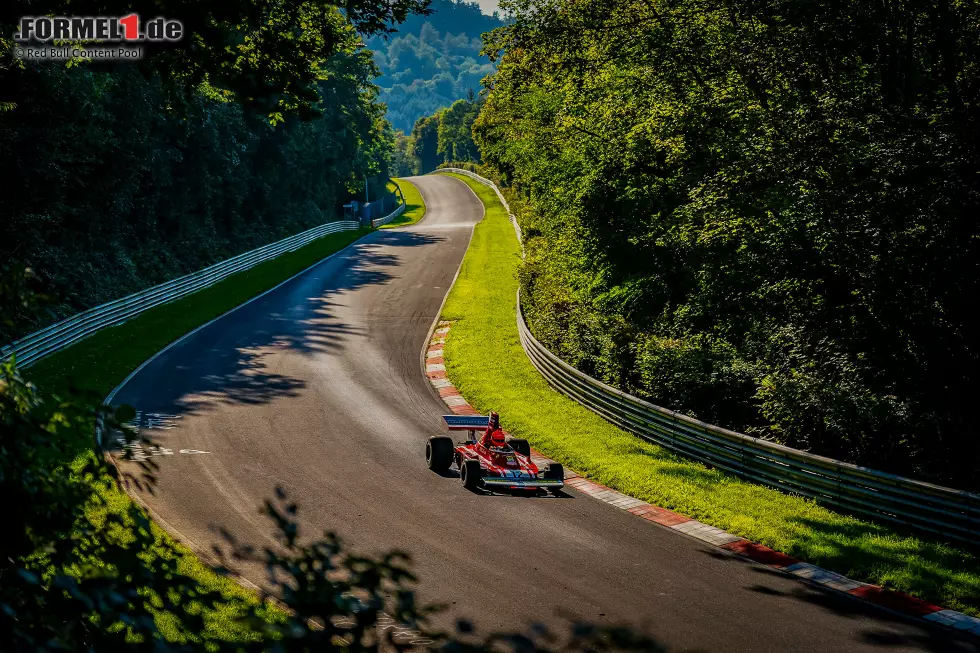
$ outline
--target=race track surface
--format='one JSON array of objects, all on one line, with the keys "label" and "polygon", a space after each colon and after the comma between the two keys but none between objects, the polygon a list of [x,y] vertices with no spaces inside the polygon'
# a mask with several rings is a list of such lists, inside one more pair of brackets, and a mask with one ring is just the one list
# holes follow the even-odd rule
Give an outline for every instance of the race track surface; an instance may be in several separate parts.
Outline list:
[{"label": "race track surface", "polygon": [[[440,416],[447,412],[422,374],[420,353],[484,208],[465,184],[443,175],[414,178],[427,206],[427,216],[413,227],[378,231],[273,291],[195,333],[153,360],[120,389],[113,402],[136,406],[152,437],[170,452],[153,458],[160,466],[154,494],[129,488],[177,538],[204,552],[220,540],[219,528],[258,547],[270,544],[271,524],[259,513],[262,504],[281,484],[298,504],[305,533],[335,530],[356,549],[372,553],[398,548],[412,554],[422,600],[449,603],[451,616],[472,618],[480,630],[518,629],[536,620],[560,628],[568,617],[603,623],[627,623],[657,638],[671,650],[728,651],[975,651],[973,642],[796,581],[571,491],[564,497],[480,496],[464,490],[457,479],[440,477],[426,469],[423,452],[426,437],[443,432]],[[261,571],[246,568],[245,575],[261,585]]]}]

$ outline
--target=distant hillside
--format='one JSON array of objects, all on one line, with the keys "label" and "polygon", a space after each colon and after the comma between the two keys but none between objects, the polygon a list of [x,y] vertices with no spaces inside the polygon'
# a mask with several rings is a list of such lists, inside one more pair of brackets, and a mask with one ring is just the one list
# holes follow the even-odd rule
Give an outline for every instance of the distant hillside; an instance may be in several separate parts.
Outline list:
[{"label": "distant hillside", "polygon": [[467,96],[469,91],[479,92],[481,79],[492,72],[493,68],[488,59],[480,56],[481,34],[506,24],[497,14],[490,16],[482,13],[477,3],[463,0],[433,0],[430,6],[433,13],[428,16],[411,16],[389,40],[378,37],[368,39],[367,44],[375,53],[375,60],[384,74],[375,81],[381,88],[381,98],[388,106],[388,118],[396,128],[409,134],[416,120]]}]

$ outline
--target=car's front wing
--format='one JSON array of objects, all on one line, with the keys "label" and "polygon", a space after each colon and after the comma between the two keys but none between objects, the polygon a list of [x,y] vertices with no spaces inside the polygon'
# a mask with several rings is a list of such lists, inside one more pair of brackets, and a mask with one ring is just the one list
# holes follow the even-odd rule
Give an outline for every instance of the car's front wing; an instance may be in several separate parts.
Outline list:
[{"label": "car's front wing", "polygon": [[514,489],[537,488],[553,489],[560,488],[564,486],[563,480],[557,479],[532,478],[483,477],[482,481],[485,487],[504,487]]}]

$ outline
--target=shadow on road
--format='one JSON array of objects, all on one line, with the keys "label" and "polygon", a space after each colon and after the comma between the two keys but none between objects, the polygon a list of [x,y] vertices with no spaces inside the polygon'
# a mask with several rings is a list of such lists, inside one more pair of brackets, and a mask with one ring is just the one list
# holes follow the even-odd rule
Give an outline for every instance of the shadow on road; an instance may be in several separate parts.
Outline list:
[{"label": "shadow on road", "polygon": [[277,397],[295,396],[306,386],[303,380],[280,373],[274,361],[284,355],[308,355],[341,351],[364,335],[361,328],[347,323],[337,315],[346,295],[364,286],[385,284],[394,277],[394,271],[401,262],[400,250],[435,244],[442,241],[442,237],[405,231],[383,231],[355,244],[342,254],[301,275],[208,326],[151,363],[127,384],[116,398],[116,402],[133,404],[144,414],[159,415],[171,420],[230,404],[262,405]]},{"label": "shadow on road", "polygon": [[785,589],[787,577],[784,573],[758,564],[742,557],[728,554],[715,549],[704,548],[703,553],[715,559],[745,565],[762,577],[761,582],[745,587],[748,591],[789,601],[805,602],[811,609],[827,612],[844,619],[870,618],[883,627],[861,631],[861,638],[867,643],[879,646],[921,650],[939,653],[980,653],[980,639],[969,635],[962,635],[938,626],[931,625],[844,595],[839,592],[808,583],[791,579],[792,585],[789,590]]}]

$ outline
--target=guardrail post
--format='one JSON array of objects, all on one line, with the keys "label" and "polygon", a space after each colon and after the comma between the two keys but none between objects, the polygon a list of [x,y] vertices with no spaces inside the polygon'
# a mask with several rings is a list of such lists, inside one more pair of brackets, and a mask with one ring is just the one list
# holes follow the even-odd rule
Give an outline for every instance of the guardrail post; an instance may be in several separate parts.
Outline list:
[{"label": "guardrail post", "polygon": [[980,533],[980,529],[977,528],[977,520],[975,516],[974,510],[979,508],[972,494],[967,497],[966,505],[967,503],[966,519],[967,517],[966,527],[974,541],[976,545],[976,539]]},{"label": "guardrail post", "polygon": [[835,498],[839,503],[842,495],[841,488],[841,477],[842,477],[840,465],[836,465],[837,489]]}]

